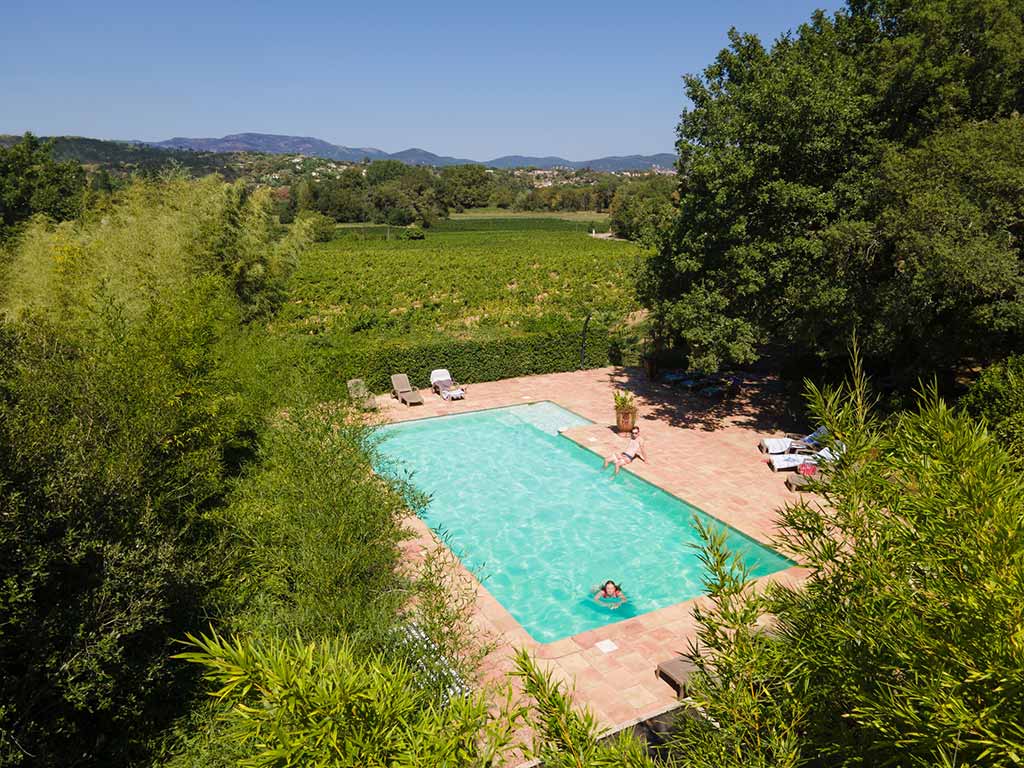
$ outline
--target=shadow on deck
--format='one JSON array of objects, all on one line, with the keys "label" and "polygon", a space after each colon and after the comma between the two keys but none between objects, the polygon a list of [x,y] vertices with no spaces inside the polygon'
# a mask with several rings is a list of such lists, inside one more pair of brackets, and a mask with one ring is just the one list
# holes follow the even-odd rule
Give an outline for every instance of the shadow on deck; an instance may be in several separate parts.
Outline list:
[{"label": "shadow on deck", "polygon": [[748,374],[734,374],[739,383],[736,393],[732,397],[716,396],[709,397],[661,382],[648,380],[644,372],[637,368],[618,368],[608,373],[608,380],[612,386],[630,391],[640,399],[645,407],[641,420],[660,420],[677,427],[714,431],[728,424],[764,431],[796,431],[802,426],[802,404],[796,402],[784,383],[775,379]]}]

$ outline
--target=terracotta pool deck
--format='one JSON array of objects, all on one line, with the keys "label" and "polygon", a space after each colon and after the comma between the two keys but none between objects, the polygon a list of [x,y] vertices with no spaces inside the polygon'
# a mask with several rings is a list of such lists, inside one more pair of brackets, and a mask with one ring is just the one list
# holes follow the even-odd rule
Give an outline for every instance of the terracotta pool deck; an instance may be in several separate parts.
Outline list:
[{"label": "terracotta pool deck", "polygon": [[[546,400],[550,400],[587,418],[595,424],[566,430],[563,435],[604,456],[622,448],[626,442],[615,430],[612,390],[623,387],[637,395],[638,421],[650,462],[636,461],[626,469],[672,493],[762,543],[771,545],[777,508],[797,498],[784,487],[785,473],[772,473],[755,445],[761,437],[778,433],[778,387],[770,380],[748,380],[733,401],[718,403],[659,384],[648,384],[635,369],[605,368],[594,370],[524,377],[470,385],[463,401],[447,402],[423,389],[424,405],[408,407],[385,395],[378,398],[382,418],[394,422]],[[483,586],[473,579],[478,597],[474,621],[483,634],[498,646],[484,661],[484,680],[496,680],[511,670],[514,649],[527,648],[560,679],[575,687],[575,700],[590,707],[604,726],[615,729],[653,717],[675,706],[674,690],[655,676],[656,665],[687,649],[695,634],[694,607],[701,597],[551,643],[537,643]],[[411,547],[431,548],[438,545],[426,525],[414,518],[410,523],[418,535]],[[765,578],[793,583],[804,576],[801,568],[794,567]]]}]

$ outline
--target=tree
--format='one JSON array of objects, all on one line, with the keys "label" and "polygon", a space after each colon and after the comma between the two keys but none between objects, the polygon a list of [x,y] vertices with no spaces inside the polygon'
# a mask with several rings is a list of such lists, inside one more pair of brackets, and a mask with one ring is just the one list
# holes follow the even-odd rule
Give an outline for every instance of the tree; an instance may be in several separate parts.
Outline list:
[{"label": "tree", "polygon": [[[920,372],[952,369],[963,360],[990,359],[1020,348],[1024,339],[1024,244],[1020,237],[1020,211],[1024,205],[1024,121],[1015,118],[970,124],[935,133],[913,148],[887,151],[872,178],[864,184],[866,199],[859,216],[848,215],[822,233],[824,252],[818,277],[791,271],[790,280],[802,280],[809,320],[794,327],[820,340],[817,347],[836,357],[840,351],[834,340],[856,327],[872,357],[899,362],[889,368],[895,373],[902,372],[908,386]],[[822,285],[824,275],[842,276],[826,290],[827,299],[813,296],[814,287]]]},{"label": "tree", "polygon": [[864,65],[864,84],[875,106],[875,112],[884,134],[893,141],[912,144],[937,130],[964,122],[1008,117],[1024,109],[1024,54],[1019,43],[1024,35],[1024,6],[1017,0],[986,0],[974,3],[945,0],[849,0],[850,35]]},{"label": "tree", "polygon": [[412,201],[409,196],[400,184],[396,182],[388,182],[372,188],[369,194],[370,201],[373,207],[373,220],[378,223],[384,223],[401,226],[405,226],[414,222],[417,214]]},{"label": "tree", "polygon": [[[859,330],[867,359],[907,382],[926,369],[958,365],[967,351],[967,333],[986,350],[1020,343],[1018,227],[1009,212],[1020,206],[1020,121],[1011,115],[1021,102],[1024,79],[1004,79],[1005,72],[1019,72],[1024,38],[1020,3],[1010,0],[967,3],[856,2],[831,18],[820,13],[766,50],[756,38],[731,32],[731,44],[701,76],[685,78],[692,107],[683,113],[679,127],[679,214],[663,247],[646,261],[639,290],[666,342],[677,344],[704,368],[750,361],[768,347],[784,358],[838,360],[851,330]],[[992,19],[1006,19],[997,31],[980,26]],[[984,183],[984,173],[995,174],[1000,183]],[[973,271],[966,265],[976,260],[985,267]]]},{"label": "tree", "polygon": [[357,177],[358,182],[353,184],[352,176],[347,172],[339,179],[330,179],[321,183],[317,203],[318,210],[338,222],[357,222],[366,221],[369,216],[366,187],[361,176]]},{"label": "tree", "polygon": [[365,167],[365,175],[366,183],[371,186],[377,186],[389,182],[396,181],[404,176],[410,169],[410,167],[398,160],[375,160]]},{"label": "tree", "polygon": [[316,194],[313,182],[310,177],[303,177],[292,189],[294,201],[294,209],[296,214],[306,211],[311,211],[316,209]]},{"label": "tree", "polygon": [[619,237],[640,241],[655,247],[663,233],[668,231],[671,226],[674,209],[672,196],[676,182],[669,176],[654,175],[644,180],[622,184],[616,189],[608,207],[610,216],[609,221],[612,232]]},{"label": "tree", "polygon": [[17,225],[35,214],[44,214],[57,222],[75,218],[80,211],[86,176],[82,167],[73,161],[58,162],[53,159],[53,141],[42,142],[31,133],[26,133],[20,141],[10,147],[0,147],[0,241],[9,236]]},{"label": "tree", "polygon": [[440,172],[443,189],[443,198],[445,205],[458,211],[468,208],[487,206],[492,190],[490,174],[484,166],[476,164],[464,164],[444,167]]}]

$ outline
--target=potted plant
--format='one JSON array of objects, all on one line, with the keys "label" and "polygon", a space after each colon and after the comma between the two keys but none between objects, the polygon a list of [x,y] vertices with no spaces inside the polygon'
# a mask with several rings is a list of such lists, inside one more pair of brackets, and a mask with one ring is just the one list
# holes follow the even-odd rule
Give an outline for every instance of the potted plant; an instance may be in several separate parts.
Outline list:
[{"label": "potted plant", "polygon": [[617,390],[614,394],[615,409],[617,420],[617,428],[620,433],[629,433],[635,425],[636,421],[637,408],[634,397],[631,393],[621,390]]}]

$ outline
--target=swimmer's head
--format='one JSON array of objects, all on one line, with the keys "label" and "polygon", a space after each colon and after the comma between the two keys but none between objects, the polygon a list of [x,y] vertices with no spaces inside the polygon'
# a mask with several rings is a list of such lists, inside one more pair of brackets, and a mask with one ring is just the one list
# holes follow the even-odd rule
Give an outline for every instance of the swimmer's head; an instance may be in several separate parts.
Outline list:
[{"label": "swimmer's head", "polygon": [[603,584],[602,590],[607,594],[613,594],[619,590],[619,586],[612,580],[608,580]]}]

